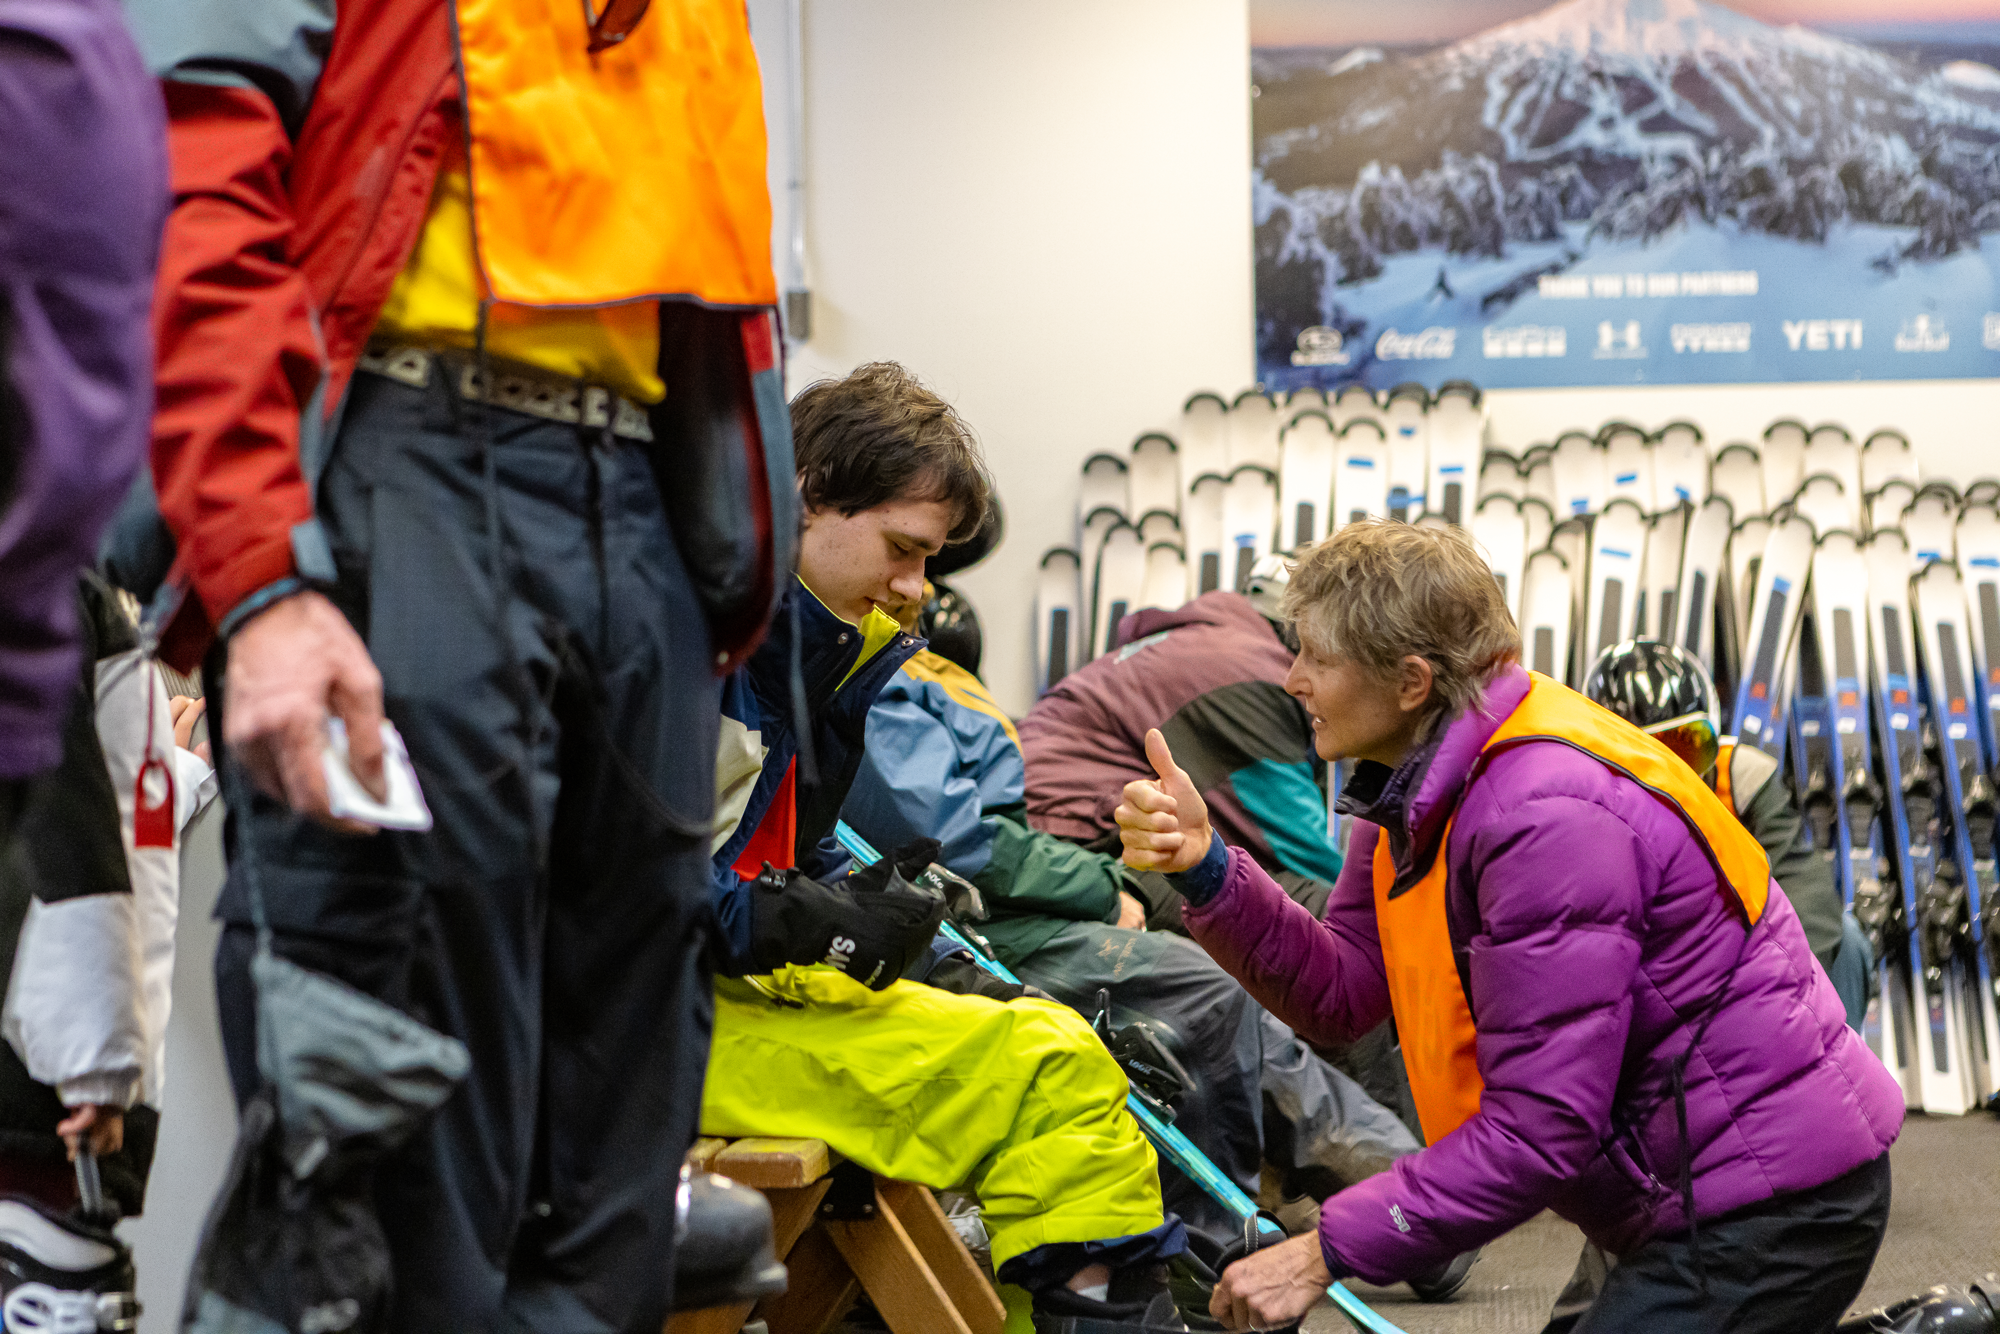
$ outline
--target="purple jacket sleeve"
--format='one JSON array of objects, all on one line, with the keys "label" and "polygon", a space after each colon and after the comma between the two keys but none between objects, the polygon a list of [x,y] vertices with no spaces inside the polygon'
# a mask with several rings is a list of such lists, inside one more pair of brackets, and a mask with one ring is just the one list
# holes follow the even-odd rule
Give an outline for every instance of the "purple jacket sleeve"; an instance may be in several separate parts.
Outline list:
[{"label": "purple jacket sleeve", "polygon": [[1230,848],[1222,888],[1204,907],[1188,906],[1183,916],[1193,937],[1267,1009],[1309,1042],[1345,1043],[1370,1030],[1390,1015],[1390,1003],[1376,926],[1371,875],[1376,826],[1357,822],[1349,853],[1320,920],[1295,901],[1241,849]]},{"label": "purple jacket sleeve", "polygon": [[149,314],[160,232],[168,200],[164,119],[159,96],[112,0],[0,0],[0,275],[0,779],[23,778],[58,762],[64,703],[77,683],[76,577],[94,557],[98,536],[126,493],[144,452],[153,393]]},{"label": "purple jacket sleeve", "polygon": [[1639,964],[1643,885],[1657,882],[1661,872],[1635,830],[1601,805],[1567,795],[1503,804],[1506,783],[1492,781],[1468,796],[1448,856],[1472,881],[1480,918],[1470,937],[1470,985],[1483,1090],[1479,1113],[1437,1143],[1328,1200],[1321,1215],[1322,1244],[1364,1279],[1378,1284],[1403,1279],[1493,1239],[1540,1211],[1596,1161],[1605,1142],[1630,1020],[1632,977]]}]

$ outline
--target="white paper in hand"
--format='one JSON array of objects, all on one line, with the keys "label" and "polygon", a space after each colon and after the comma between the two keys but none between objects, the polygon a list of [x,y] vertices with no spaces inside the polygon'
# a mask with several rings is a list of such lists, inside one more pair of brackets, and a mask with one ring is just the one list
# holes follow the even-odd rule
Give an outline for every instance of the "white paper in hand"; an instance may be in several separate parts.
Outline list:
[{"label": "white paper in hand", "polygon": [[321,759],[329,790],[332,815],[388,829],[412,831],[429,831],[433,822],[402,739],[392,723],[384,720],[381,726],[388,794],[386,802],[377,802],[350,770],[348,738],[344,722],[336,717],[328,720],[328,743]]}]

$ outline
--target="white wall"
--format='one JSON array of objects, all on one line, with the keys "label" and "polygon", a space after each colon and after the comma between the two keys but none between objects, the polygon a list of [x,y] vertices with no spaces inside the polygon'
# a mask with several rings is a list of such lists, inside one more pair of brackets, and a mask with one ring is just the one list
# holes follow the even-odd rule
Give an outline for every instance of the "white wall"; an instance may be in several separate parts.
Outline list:
[{"label": "white wall", "polygon": [[[1002,6],[933,0],[805,0],[808,277],[814,296],[814,338],[790,362],[792,388],[879,357],[904,361],[958,406],[983,437],[1009,515],[1009,536],[998,554],[956,582],[977,604],[988,636],[984,674],[1003,704],[1018,714],[1031,703],[1029,645],[1035,565],[1045,548],[1072,540],[1078,465],[1092,451],[1124,449],[1140,431],[1173,426],[1181,401],[1199,387],[1236,392],[1253,376],[1246,0],[1019,0]],[[1617,416],[1651,426],[1685,416],[1715,440],[1754,439],[1777,417],[1840,421],[1858,433],[1893,425],[1912,437],[1925,473],[1963,480],[2000,470],[2000,381],[1495,392],[1490,397],[1492,440],[1517,447]],[[752,0],[752,25],[765,60],[780,243],[785,231],[784,0]]]},{"label": "white wall", "polygon": [[[1019,0],[1003,5],[931,0],[805,0],[809,253],[815,336],[790,362],[792,387],[879,357],[903,361],[954,404],[981,435],[1007,511],[1009,531],[1000,553],[955,583],[977,603],[989,642],[984,673],[1006,707],[1023,712],[1030,701],[1028,650],[1035,564],[1045,548],[1073,541],[1077,464],[1094,450],[1125,448],[1141,429],[1169,425],[1192,389],[1247,384],[1252,373],[1246,9],[1242,0]],[[773,183],[783,238],[783,0],[758,0],[751,8],[773,111]]]}]

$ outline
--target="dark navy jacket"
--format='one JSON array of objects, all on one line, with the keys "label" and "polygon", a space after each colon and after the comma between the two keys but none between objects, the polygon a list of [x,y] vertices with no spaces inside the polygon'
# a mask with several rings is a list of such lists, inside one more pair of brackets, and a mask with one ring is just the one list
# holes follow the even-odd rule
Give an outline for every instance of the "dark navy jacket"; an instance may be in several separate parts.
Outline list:
[{"label": "dark navy jacket", "polygon": [[[751,971],[750,885],[732,867],[772,806],[799,750],[793,695],[793,664],[797,662],[811,734],[812,770],[801,762],[796,779],[797,818],[796,865],[821,879],[844,866],[845,856],[832,841],[832,830],[862,759],[867,715],[881,689],[926,641],[897,631],[857,668],[865,649],[863,629],[838,618],[795,577],[768,635],[751,659],[723,683],[724,756],[718,766],[720,841],[714,846],[713,865],[719,953],[717,971],[730,976]],[[744,775],[732,799],[728,750],[761,749],[762,761],[754,776]]]}]

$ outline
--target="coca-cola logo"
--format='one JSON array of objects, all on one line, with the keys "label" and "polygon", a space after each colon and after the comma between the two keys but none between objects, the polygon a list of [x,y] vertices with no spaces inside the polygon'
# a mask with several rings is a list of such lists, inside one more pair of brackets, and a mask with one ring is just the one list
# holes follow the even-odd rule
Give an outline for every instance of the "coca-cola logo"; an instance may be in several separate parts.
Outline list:
[{"label": "coca-cola logo", "polygon": [[1378,338],[1375,345],[1376,358],[1383,361],[1446,359],[1454,356],[1456,329],[1432,326],[1420,332],[1405,334],[1392,327],[1384,331]]}]

